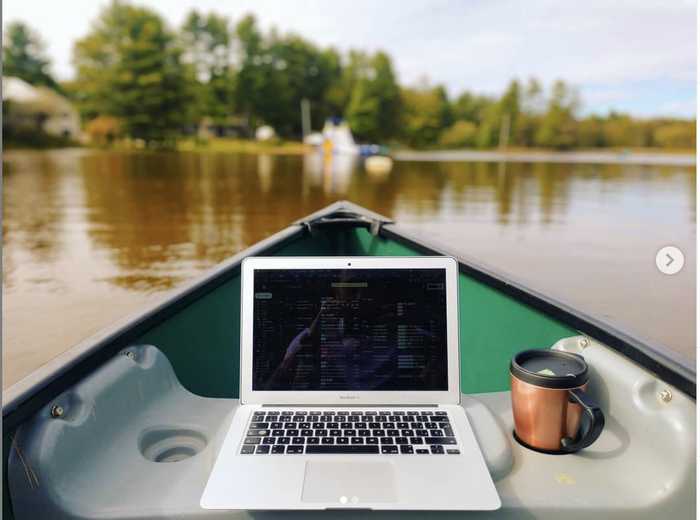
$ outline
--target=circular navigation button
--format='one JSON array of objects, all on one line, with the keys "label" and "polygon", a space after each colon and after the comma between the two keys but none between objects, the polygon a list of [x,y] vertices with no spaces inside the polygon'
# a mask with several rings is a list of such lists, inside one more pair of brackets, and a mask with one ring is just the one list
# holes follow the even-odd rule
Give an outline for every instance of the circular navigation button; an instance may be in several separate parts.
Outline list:
[{"label": "circular navigation button", "polygon": [[656,255],[656,266],[662,274],[673,275],[679,272],[683,268],[685,261],[684,255],[681,250],[674,246],[666,246],[659,250]]}]

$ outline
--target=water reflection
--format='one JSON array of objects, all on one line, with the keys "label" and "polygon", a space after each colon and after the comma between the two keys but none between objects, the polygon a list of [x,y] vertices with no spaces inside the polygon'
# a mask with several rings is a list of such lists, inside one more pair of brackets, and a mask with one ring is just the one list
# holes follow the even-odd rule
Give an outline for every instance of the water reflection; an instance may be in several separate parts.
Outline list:
[{"label": "water reflection", "polygon": [[[40,321],[65,320],[67,312],[74,318],[50,340],[63,349],[84,323],[87,304],[94,314],[89,332],[111,321],[143,296],[168,289],[302,217],[338,199],[348,199],[442,239],[484,263],[518,275],[544,291],[571,295],[572,273],[590,273],[590,287],[569,300],[584,302],[590,312],[629,322],[632,329],[694,357],[692,317],[681,327],[685,332],[651,331],[647,315],[658,310],[657,300],[682,302],[694,310],[695,173],[693,168],[653,166],[397,162],[389,173],[369,174],[354,156],[334,156],[330,161],[319,155],[296,156],[207,153],[128,153],[76,150],[38,153],[7,153],[4,159],[4,281],[10,344],[31,345],[38,332],[36,310]],[[646,265],[638,260],[668,242],[688,250],[689,279],[654,289],[654,296],[647,294]],[[620,257],[633,264],[624,271],[634,278],[614,287],[606,286],[606,272],[619,273]],[[623,311],[619,291],[628,293],[636,312]],[[104,301],[116,302],[101,312],[96,311]]]}]

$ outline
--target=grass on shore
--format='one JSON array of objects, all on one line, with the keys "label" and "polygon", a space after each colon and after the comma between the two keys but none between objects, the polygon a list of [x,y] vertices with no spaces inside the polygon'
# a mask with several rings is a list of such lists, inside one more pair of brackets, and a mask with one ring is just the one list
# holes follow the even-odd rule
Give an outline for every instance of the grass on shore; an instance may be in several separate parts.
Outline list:
[{"label": "grass on shore", "polygon": [[263,142],[252,140],[225,138],[213,138],[205,141],[193,139],[183,139],[177,142],[176,149],[179,151],[207,151],[237,153],[256,153],[301,155],[311,150],[309,146],[297,141],[284,141],[280,140]]}]

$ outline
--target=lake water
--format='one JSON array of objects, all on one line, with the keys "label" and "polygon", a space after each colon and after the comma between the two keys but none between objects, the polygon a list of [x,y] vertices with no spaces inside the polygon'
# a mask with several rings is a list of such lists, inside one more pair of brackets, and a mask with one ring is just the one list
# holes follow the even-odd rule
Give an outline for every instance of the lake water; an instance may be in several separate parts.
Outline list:
[{"label": "lake water", "polygon": [[[397,162],[389,174],[371,174],[349,160],[325,164],[316,157],[198,153],[132,153],[86,150],[64,150],[45,152],[7,152],[3,158],[3,388],[10,385],[53,357],[119,318],[143,308],[149,301],[303,216],[344,198],[395,219],[398,223],[444,243],[483,264],[514,277],[537,290],[615,324],[642,339],[674,352],[681,359],[695,361],[695,253],[696,227],[695,168],[680,166],[656,166],[450,162]],[[655,251],[670,243],[685,251],[686,268],[675,276],[662,275],[655,268]]]}]

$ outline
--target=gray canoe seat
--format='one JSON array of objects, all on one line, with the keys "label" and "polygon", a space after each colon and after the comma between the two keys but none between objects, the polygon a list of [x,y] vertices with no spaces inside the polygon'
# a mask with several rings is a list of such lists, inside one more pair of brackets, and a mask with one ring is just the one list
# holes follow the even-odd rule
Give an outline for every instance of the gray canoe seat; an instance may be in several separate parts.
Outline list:
[{"label": "gray canoe seat", "polygon": [[[45,518],[57,519],[192,519],[248,517],[244,512],[220,512],[200,509],[199,501],[238,400],[206,398],[194,395],[181,386],[166,356],[154,346],[139,346],[129,348],[48,405],[18,431],[14,440],[9,463],[9,482],[15,515],[18,520]],[[483,445],[492,472],[497,476],[508,473],[512,460],[509,441],[498,425],[495,418],[482,403],[467,398],[464,405],[483,431]],[[52,417],[51,409],[59,405],[63,411],[62,417]]]},{"label": "gray canoe seat", "polygon": [[[331,517],[332,513],[217,512],[200,509],[199,500],[238,401],[234,399],[216,399],[194,396],[180,385],[167,358],[154,346],[129,347],[130,356],[119,355],[49,404],[18,430],[10,454],[8,480],[16,519],[184,519],[278,517],[288,518]],[[597,443],[577,455],[546,455],[527,450],[511,438],[513,422],[508,391],[461,398],[502,500],[503,508],[495,513],[430,514],[434,517],[584,519],[695,518],[695,401],[593,340],[581,351],[578,338],[566,338],[552,348],[581,352],[591,367],[590,389],[606,413],[606,426]],[[426,519],[425,512],[382,514],[381,517]],[[366,511],[335,513],[345,518],[367,518]],[[54,419],[50,412],[55,405],[63,407],[63,415]],[[670,400],[660,399],[660,394],[673,396]]]}]

